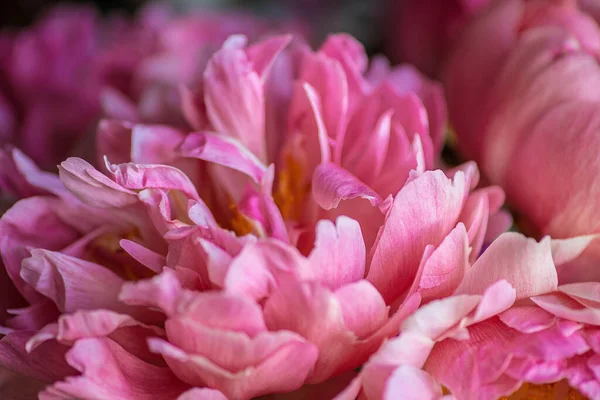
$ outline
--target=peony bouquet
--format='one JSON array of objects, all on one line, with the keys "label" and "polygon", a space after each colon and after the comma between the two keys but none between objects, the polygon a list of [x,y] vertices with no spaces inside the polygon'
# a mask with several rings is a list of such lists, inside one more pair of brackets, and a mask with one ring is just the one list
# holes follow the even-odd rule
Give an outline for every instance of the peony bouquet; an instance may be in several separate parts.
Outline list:
[{"label": "peony bouquet", "polygon": [[[506,0],[473,6],[441,53],[429,56],[446,57],[442,84],[430,79],[409,64],[394,66],[382,55],[369,58],[362,45],[349,34],[333,34],[314,47],[297,21],[268,23],[246,15],[202,13],[178,17],[162,7],[148,7],[134,20],[99,21],[88,60],[77,60],[90,75],[83,81],[59,67],[69,105],[46,98],[44,105],[58,108],[38,121],[45,129],[28,138],[23,132],[34,103],[19,103],[25,113],[5,113],[7,145],[0,155],[0,188],[18,199],[0,218],[0,399],[177,400],[318,399],[355,400],[600,399],[600,285],[596,196],[599,156],[594,145],[594,90],[600,29],[586,7],[569,1]],[[33,86],[33,95],[20,87],[9,92],[38,102],[35,93],[53,89],[45,80],[36,89],[33,77],[50,72],[30,60],[42,51],[29,47],[29,76],[21,82]],[[482,176],[475,161],[454,165],[441,157],[450,126],[462,155],[482,164]],[[77,116],[87,123],[71,127],[78,140],[66,141],[61,123],[76,123]],[[57,65],[74,63],[71,52],[53,58]],[[10,52],[28,48],[11,38]],[[44,163],[61,156],[57,172]],[[52,36],[30,33],[38,44]],[[517,224],[504,204],[506,193]],[[63,17],[85,26],[87,19]],[[49,144],[58,140],[69,152]],[[59,34],[70,25],[57,22]]]}]

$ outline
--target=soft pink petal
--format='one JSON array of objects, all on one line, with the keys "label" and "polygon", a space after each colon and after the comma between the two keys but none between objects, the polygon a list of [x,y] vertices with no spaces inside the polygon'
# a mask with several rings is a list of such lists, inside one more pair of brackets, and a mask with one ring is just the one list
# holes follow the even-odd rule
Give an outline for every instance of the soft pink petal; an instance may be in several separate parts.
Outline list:
[{"label": "soft pink petal", "polygon": [[157,253],[133,241],[125,239],[122,239],[119,244],[123,250],[124,250],[136,260],[158,274],[166,264],[166,260],[164,256]]},{"label": "soft pink petal", "polygon": [[594,325],[600,325],[600,309],[587,307],[583,305],[579,302],[568,296],[559,292],[544,294],[530,298],[533,302],[543,309],[554,315],[569,320]]},{"label": "soft pink petal", "polygon": [[365,247],[360,226],[355,220],[344,216],[339,216],[334,223],[328,220],[320,220],[316,226],[316,241],[313,249],[308,257],[310,265],[313,270],[313,277],[323,285],[334,290],[346,284],[358,281],[364,277],[365,269]]},{"label": "soft pink petal", "polygon": [[365,280],[363,280],[343,286],[335,291],[335,298],[340,304],[344,321],[345,327],[352,332],[359,338],[365,338],[380,328],[388,319],[388,309],[380,294],[371,283]]},{"label": "soft pink petal", "polygon": [[[167,125],[141,125],[139,124],[134,126],[131,132],[131,159],[125,160],[124,162],[130,161],[134,163],[143,164],[150,164],[169,163],[177,156],[176,150],[185,137],[184,133]],[[112,160],[109,155],[108,159],[115,163],[120,163],[118,160]]]},{"label": "soft pink petal", "polygon": [[228,48],[224,46],[221,50],[213,55],[204,73],[204,88],[206,109],[210,120],[216,131],[222,134],[237,138],[253,153],[260,159],[264,161],[266,157],[265,136],[265,109],[263,88],[259,76],[253,69],[243,49]]},{"label": "soft pink petal", "polygon": [[181,379],[192,384],[206,384],[221,391],[227,398],[250,398],[274,392],[284,392],[294,390],[300,387],[314,364],[317,352],[313,345],[299,339],[291,341],[270,354],[260,363],[237,372],[230,372],[218,366],[205,357],[187,353],[167,342],[157,339],[151,339],[148,344],[152,350],[163,355],[173,372]]},{"label": "soft pink petal", "polygon": [[577,283],[561,285],[558,288],[559,291],[566,294],[576,300],[589,307],[600,308],[600,282],[580,282],[582,283]]},{"label": "soft pink petal", "polygon": [[138,200],[134,192],[124,188],[96,170],[92,165],[81,159],[74,158],[70,158],[59,165],[59,175],[65,186],[76,196],[85,203],[95,207],[121,207],[136,203]]},{"label": "soft pink petal", "polygon": [[556,271],[552,258],[550,240],[547,238],[538,243],[533,239],[529,239],[518,233],[505,233],[496,240],[490,246],[475,263],[469,271],[455,293],[463,293],[476,294],[481,293],[492,283],[500,279],[508,281],[516,290],[517,300],[528,297],[550,292],[556,289],[558,283]]},{"label": "soft pink petal", "polygon": [[427,244],[439,245],[455,225],[465,198],[465,182],[463,173],[457,174],[452,182],[440,171],[428,171],[406,185],[397,195],[374,245],[367,277],[381,292],[387,303],[397,298],[411,286],[416,275],[423,250]]},{"label": "soft pink petal", "polygon": [[398,394],[402,393],[403,399],[410,400],[438,400],[442,398],[442,393],[441,386],[434,380],[432,376],[419,368],[407,365],[402,365],[393,371],[387,381],[383,391],[382,399],[389,400],[395,399]]},{"label": "soft pink petal", "polygon": [[405,320],[402,325],[402,332],[406,332],[417,333],[432,340],[436,340],[448,330],[458,323],[472,311],[475,310],[480,300],[480,296],[462,295],[449,297],[441,300],[433,301],[423,306],[414,314]]},{"label": "soft pink petal", "polygon": [[522,306],[515,306],[504,312],[499,315],[500,320],[508,326],[523,333],[531,333],[546,329],[555,324],[556,322],[556,317],[539,307],[528,305]]},{"label": "soft pink petal", "polygon": [[267,237],[271,237],[285,242],[289,242],[289,238],[286,226],[280,211],[276,205],[271,195],[260,192],[251,187],[247,187],[242,196],[238,204],[238,208],[241,214],[247,218],[254,226],[256,231],[260,236]]},{"label": "soft pink petal", "polygon": [[348,117],[347,114],[349,97],[348,92],[348,84],[342,67],[337,61],[329,58],[322,54],[316,53],[312,54],[308,53],[303,57],[302,64],[302,69],[300,73],[300,80],[307,83],[310,87],[314,88],[315,93],[320,100],[320,104],[322,108],[323,121],[326,131],[330,137],[338,142],[338,146],[341,147]]},{"label": "soft pink petal", "polygon": [[24,260],[21,272],[21,277],[38,291],[53,300],[62,312],[73,312],[79,309],[90,309],[110,307],[116,309],[124,308],[116,299],[123,280],[105,267],[60,253],[39,249],[34,249],[31,257]]},{"label": "soft pink petal", "polygon": [[462,280],[469,266],[468,255],[469,257],[469,247],[467,233],[463,224],[459,223],[433,252],[424,265],[419,284],[419,290],[424,300],[446,297],[453,293]]},{"label": "soft pink petal", "polygon": [[53,341],[49,341],[43,344],[29,353],[26,350],[26,342],[36,333],[31,331],[12,332],[0,339],[0,362],[2,366],[20,374],[25,375],[38,380],[48,382],[63,378],[69,375],[73,375],[76,371],[65,362],[64,357],[68,347]]},{"label": "soft pink petal", "polygon": [[101,337],[108,336],[120,328],[137,326],[146,328],[154,334],[164,334],[161,328],[143,325],[128,315],[120,314],[106,310],[95,310],[91,311],[78,311],[72,314],[64,314],[58,319],[58,323],[54,323],[47,326],[41,330],[27,342],[26,349],[30,352],[41,344],[51,339],[55,339],[61,343],[69,345],[73,344],[78,339],[90,337]]},{"label": "soft pink petal", "polygon": [[136,122],[139,120],[138,110],[133,102],[118,90],[111,87],[105,87],[100,94],[101,107],[104,115],[109,118],[121,121]]},{"label": "soft pink petal", "polygon": [[279,241],[267,239],[245,246],[237,257],[231,261],[223,283],[223,288],[228,292],[247,296],[257,300],[267,297],[284,281],[307,275],[308,261],[293,247]]},{"label": "soft pink petal", "polygon": [[361,43],[348,34],[334,34],[329,36],[319,50],[319,52],[324,54],[340,63],[345,73],[347,81],[349,93],[349,107],[352,109],[354,99],[363,94],[367,89],[367,85],[365,80],[362,76],[367,68],[368,62],[368,58],[364,48]]},{"label": "soft pink petal", "polygon": [[[74,241],[79,235],[73,228],[63,223],[57,212],[64,205],[56,199],[48,197],[32,197],[18,202],[1,217],[0,224],[0,254],[7,273],[15,287],[24,298],[33,303],[40,300],[41,295],[22,279],[20,275],[22,260],[30,256],[29,248],[41,247],[53,250],[60,250]],[[17,303],[10,306],[21,306]]]},{"label": "soft pink petal", "polygon": [[169,368],[155,366],[147,363],[130,354],[112,340],[105,338],[90,338],[77,341],[66,356],[67,362],[81,372],[81,376],[69,377],[62,381],[57,382],[40,395],[40,399],[47,400],[67,397],[90,398],[118,398],[126,400],[143,399],[172,399],[187,390],[189,386],[178,380]]},{"label": "soft pink petal", "polygon": [[165,269],[161,274],[151,279],[133,283],[127,283],[122,286],[117,298],[127,304],[155,307],[161,308],[168,316],[176,312],[177,300],[182,289],[180,284],[173,272]]},{"label": "soft pink petal", "polygon": [[196,158],[228,167],[243,173],[248,176],[256,183],[261,182],[263,175],[266,171],[266,167],[255,155],[234,139],[207,132],[192,133],[188,135],[180,147],[180,151],[183,156]]},{"label": "soft pink petal", "polygon": [[582,254],[591,243],[598,238],[598,235],[588,235],[565,239],[554,239],[551,241],[552,253],[555,265],[558,267],[571,261],[572,261]]},{"label": "soft pink petal", "polygon": [[312,186],[312,193],[318,205],[327,210],[337,207],[342,200],[349,200],[357,198],[367,199],[373,206],[379,205],[382,201],[378,194],[365,184],[346,170],[332,163],[325,163],[320,165],[315,171],[313,175]]},{"label": "soft pink petal", "polygon": [[270,69],[279,53],[281,53],[285,47],[289,44],[292,39],[292,35],[282,35],[269,38],[247,48],[246,52],[249,60],[252,64],[253,68],[261,78],[262,82],[266,82]]},{"label": "soft pink petal", "polygon": [[109,164],[107,160],[107,167],[114,176],[116,183],[129,190],[141,190],[150,188],[168,190],[179,190],[185,194],[191,199],[195,199],[199,200],[199,196],[194,185],[189,178],[181,170],[167,165],[155,164],[140,164],[128,163],[116,165],[117,164]]},{"label": "soft pink petal", "polygon": [[177,400],[229,400],[220,391],[212,389],[204,388],[195,388],[187,391],[177,398]]}]

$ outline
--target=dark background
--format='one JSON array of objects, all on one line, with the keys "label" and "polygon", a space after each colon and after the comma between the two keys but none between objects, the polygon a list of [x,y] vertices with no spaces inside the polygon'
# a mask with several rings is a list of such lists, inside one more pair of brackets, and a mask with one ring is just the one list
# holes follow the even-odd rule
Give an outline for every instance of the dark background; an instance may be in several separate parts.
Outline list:
[{"label": "dark background", "polygon": [[[396,2],[402,0],[168,0],[164,2],[174,5],[176,9],[184,11],[191,8],[220,8],[244,10],[267,16],[293,16],[306,22],[310,27],[317,41],[322,40],[328,32],[349,32],[359,39],[365,46],[369,53],[379,52],[384,34],[386,7],[391,2]],[[114,12],[123,13],[133,15],[135,11],[145,4],[145,0],[72,0],[67,2],[58,0],[24,0],[12,1],[6,0],[0,3],[0,30],[13,29],[31,24],[37,18],[46,10],[59,3],[82,4],[93,5],[104,14]]]}]

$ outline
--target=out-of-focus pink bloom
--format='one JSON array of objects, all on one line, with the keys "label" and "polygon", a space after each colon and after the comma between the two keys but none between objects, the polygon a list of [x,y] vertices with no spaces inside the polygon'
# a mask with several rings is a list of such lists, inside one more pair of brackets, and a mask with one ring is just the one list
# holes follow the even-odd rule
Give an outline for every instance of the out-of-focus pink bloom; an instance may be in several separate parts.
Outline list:
[{"label": "out-of-focus pink bloom", "polygon": [[[592,239],[583,237],[555,241],[545,238],[539,243],[514,233],[502,235],[477,261],[453,290],[452,296],[426,304],[403,322],[399,336],[385,343],[367,363],[357,378],[346,389],[344,398],[354,398],[359,391],[368,399],[394,398],[394,394],[406,393],[406,399],[496,399],[519,390],[517,396],[554,396],[562,398],[584,398],[574,390],[596,399],[600,394],[600,381],[596,372],[598,353],[597,305],[596,300],[597,282],[559,285],[557,272],[569,261],[579,256]],[[452,395],[443,396],[440,384],[448,389]]]},{"label": "out-of-focus pink bloom", "polygon": [[434,76],[439,75],[448,54],[454,42],[470,19],[477,15],[491,0],[412,0],[400,1],[388,0],[388,28],[386,43],[386,48],[394,61],[408,62],[416,66],[425,73]]},{"label": "out-of-focus pink bloom", "polygon": [[504,187],[511,203],[527,220],[535,232],[562,237],[594,233],[600,230],[596,216],[595,198],[597,193],[596,172],[599,167],[597,154],[593,150],[597,141],[598,119],[595,112],[598,98],[595,88],[600,77],[598,58],[600,47],[600,30],[592,18],[578,10],[573,2],[539,2],[507,1],[498,3],[472,24],[458,45],[447,70],[446,83],[452,122],[460,139],[459,145],[465,154],[481,163],[482,170],[491,181]]},{"label": "out-of-focus pink bloom", "polygon": [[9,143],[19,148],[44,168],[52,168],[70,153],[87,151],[90,133],[102,107],[109,116],[130,121],[162,122],[187,127],[182,116],[178,92],[180,85],[192,86],[198,82],[209,58],[232,33],[244,33],[253,39],[274,31],[288,29],[299,32],[298,25],[282,21],[273,24],[248,14],[201,11],[185,16],[174,15],[167,6],[154,4],[143,9],[133,21],[116,17],[100,20],[93,9],[65,7],[55,9],[32,27],[15,33],[5,32],[0,35],[0,148]]},{"label": "out-of-focus pink bloom", "polygon": [[62,160],[79,137],[88,132],[99,109],[98,105],[99,83],[92,70],[93,61],[99,49],[99,21],[93,10],[83,7],[60,7],[53,10],[32,27],[19,32],[4,32],[0,34],[0,147],[9,144],[16,145],[44,167],[50,167]]}]

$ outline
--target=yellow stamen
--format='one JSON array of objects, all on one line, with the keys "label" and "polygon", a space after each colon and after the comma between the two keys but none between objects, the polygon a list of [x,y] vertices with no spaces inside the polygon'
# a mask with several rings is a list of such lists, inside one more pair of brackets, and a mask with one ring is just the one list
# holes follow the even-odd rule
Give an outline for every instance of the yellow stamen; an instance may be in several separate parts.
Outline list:
[{"label": "yellow stamen", "polygon": [[540,385],[525,383],[514,393],[506,397],[502,397],[501,400],[553,400],[557,399],[566,400],[584,400],[588,398],[581,394],[575,389],[569,387],[565,380],[557,383]]},{"label": "yellow stamen", "polygon": [[229,207],[230,211],[232,215],[231,220],[231,225],[233,229],[237,236],[243,236],[249,234],[253,232],[253,227],[250,221],[242,214],[234,203],[231,203]]},{"label": "yellow stamen", "polygon": [[285,220],[296,220],[300,218],[302,213],[302,206],[307,194],[310,190],[310,185],[305,184],[305,179],[304,172],[300,163],[289,152],[285,155],[284,162],[284,168],[280,171],[276,190],[274,197],[275,202]]},{"label": "yellow stamen", "polygon": [[[133,227],[131,230],[123,234],[113,232],[100,235],[90,244],[88,252],[88,257],[91,261],[102,265],[106,264],[106,259],[101,254],[104,252],[117,256],[116,260],[122,260],[122,256],[127,256],[120,244],[120,239],[126,239],[134,241],[140,238],[140,233],[138,227]],[[113,270],[117,269],[115,272],[119,273],[117,266],[118,264],[121,268],[122,274],[126,279],[134,281],[149,277],[150,276],[141,277],[136,274],[132,265],[126,262],[117,262],[107,266]]]}]

